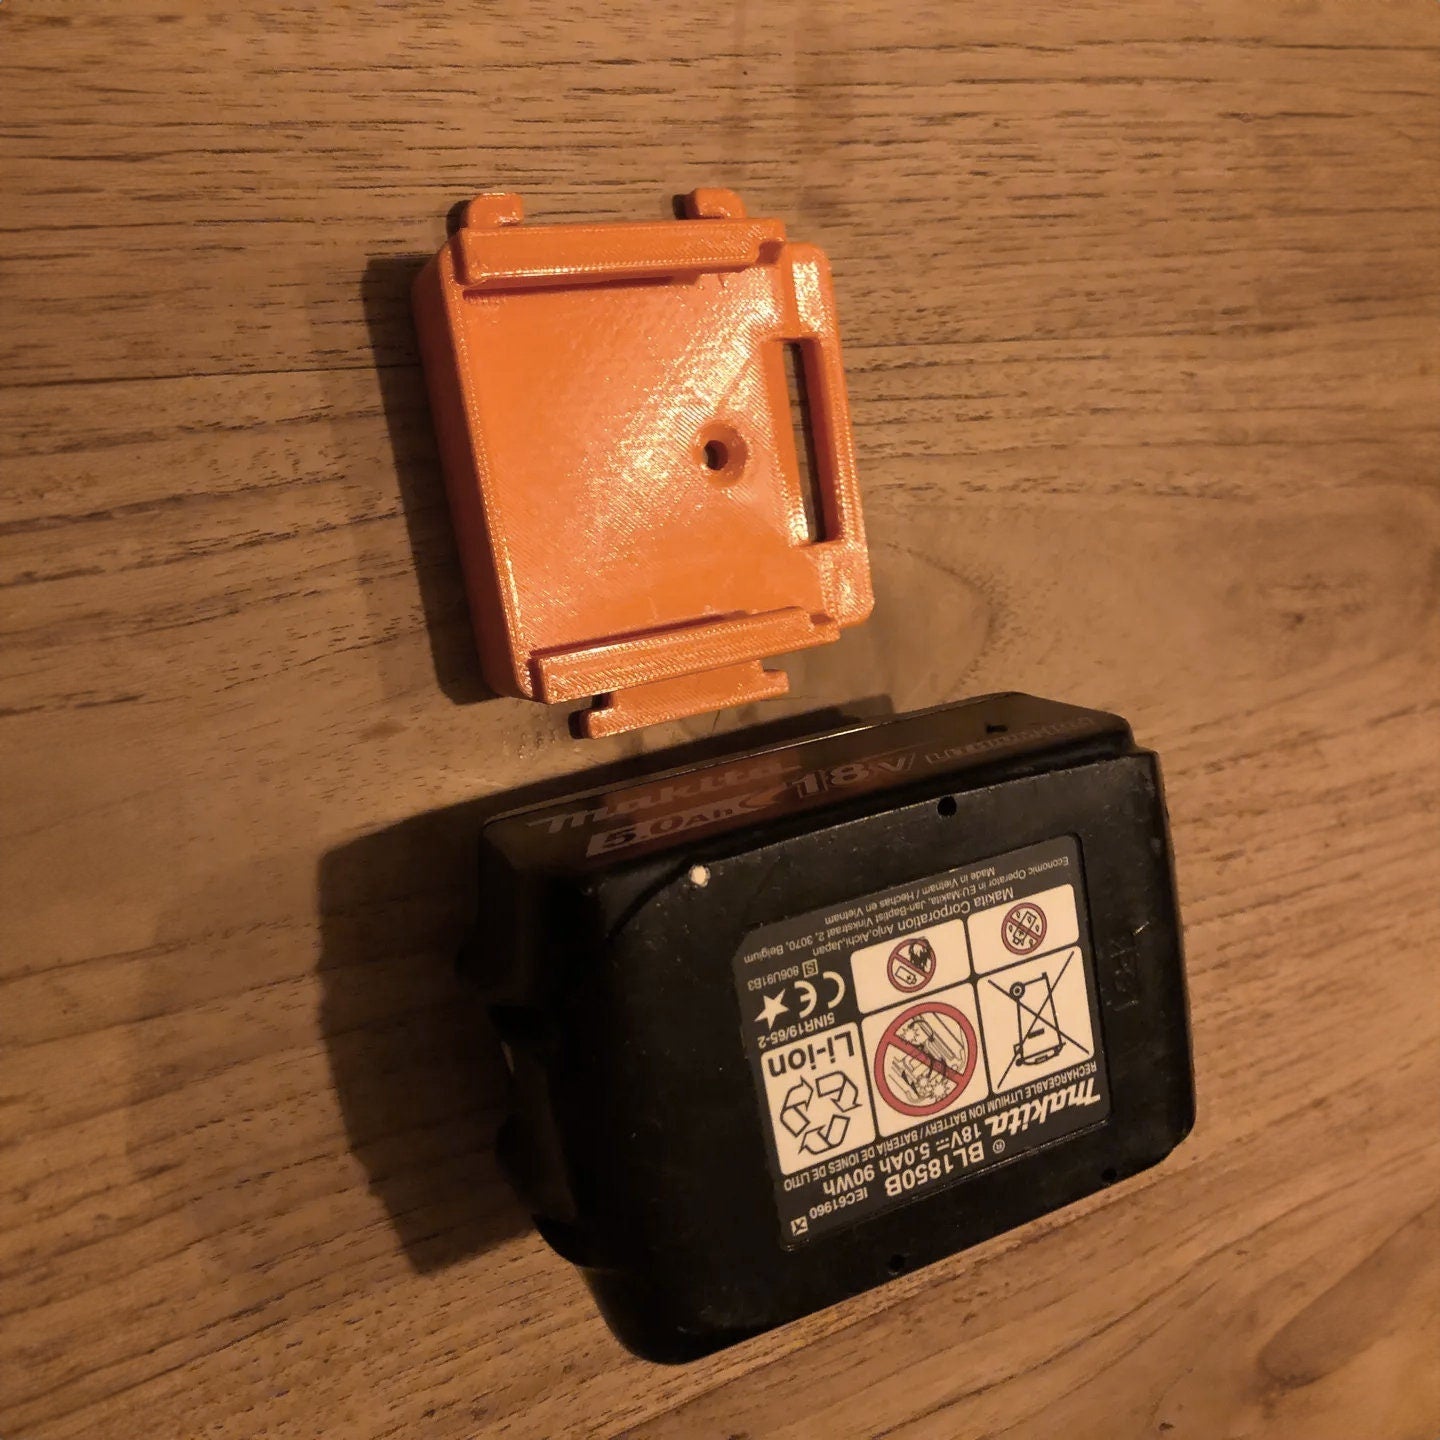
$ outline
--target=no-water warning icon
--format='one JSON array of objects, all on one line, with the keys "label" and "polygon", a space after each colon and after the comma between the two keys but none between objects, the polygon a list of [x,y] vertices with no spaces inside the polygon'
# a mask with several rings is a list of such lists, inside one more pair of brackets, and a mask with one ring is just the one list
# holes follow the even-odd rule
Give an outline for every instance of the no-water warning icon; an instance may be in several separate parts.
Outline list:
[{"label": "no-water warning icon", "polygon": [[972,991],[968,984],[948,989],[941,995],[866,1018],[863,1030],[874,1086],[876,1114],[881,1133],[888,1135],[913,1126],[921,1120],[983,1098],[987,1093]]},{"label": "no-water warning icon", "polygon": [[1017,901],[1005,902],[978,910],[968,919],[968,930],[975,971],[981,973],[1012,964],[1019,958],[1047,953],[1077,943],[1078,931],[1075,890],[1066,883]]},{"label": "no-water warning icon", "polygon": [[1046,934],[1047,922],[1044,911],[1037,905],[1027,901],[1013,906],[1006,912],[1001,924],[1001,939],[1006,948],[1016,955],[1026,955],[1038,949]]}]

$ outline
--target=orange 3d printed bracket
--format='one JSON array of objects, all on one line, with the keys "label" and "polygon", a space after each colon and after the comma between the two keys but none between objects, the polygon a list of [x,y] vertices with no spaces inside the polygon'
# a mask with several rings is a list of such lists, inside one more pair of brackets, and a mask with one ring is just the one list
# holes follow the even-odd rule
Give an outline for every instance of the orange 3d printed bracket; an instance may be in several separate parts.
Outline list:
[{"label": "orange 3d printed bracket", "polygon": [[[812,246],[787,242],[781,222],[747,218],[740,198],[725,190],[698,190],[686,199],[687,220],[599,225],[523,226],[519,197],[487,193],[469,203],[462,226],[417,278],[414,298],[421,345],[484,676],[494,691],[554,703],[593,700],[574,720],[577,733],[594,737],[783,694],[788,678],[762,664],[765,657],[826,643],[870,613],[872,598],[833,297],[826,258]],[[799,347],[813,443],[814,504],[802,473],[786,378],[786,345]]]}]

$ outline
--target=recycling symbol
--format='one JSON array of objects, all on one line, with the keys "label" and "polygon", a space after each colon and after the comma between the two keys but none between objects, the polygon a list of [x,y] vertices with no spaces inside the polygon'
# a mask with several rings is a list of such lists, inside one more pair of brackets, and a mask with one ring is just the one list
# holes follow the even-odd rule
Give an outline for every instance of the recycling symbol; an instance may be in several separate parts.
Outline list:
[{"label": "recycling symbol", "polygon": [[813,1086],[803,1078],[797,1081],[785,1095],[780,1118],[787,1131],[798,1141],[800,1150],[817,1155],[827,1153],[842,1144],[850,1124],[849,1112],[858,1108],[859,1096],[855,1085],[843,1071],[836,1070],[816,1080]]}]

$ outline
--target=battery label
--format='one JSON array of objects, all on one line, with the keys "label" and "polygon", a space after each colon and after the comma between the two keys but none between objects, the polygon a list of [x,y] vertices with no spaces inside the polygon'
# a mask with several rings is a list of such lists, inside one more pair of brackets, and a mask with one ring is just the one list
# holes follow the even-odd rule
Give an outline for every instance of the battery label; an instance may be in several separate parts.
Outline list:
[{"label": "battery label", "polygon": [[921,1197],[1102,1121],[1110,1112],[1079,851],[1074,838],[1064,837],[756,929],[747,936],[734,961],[746,1046],[761,1103],[784,1248]]}]

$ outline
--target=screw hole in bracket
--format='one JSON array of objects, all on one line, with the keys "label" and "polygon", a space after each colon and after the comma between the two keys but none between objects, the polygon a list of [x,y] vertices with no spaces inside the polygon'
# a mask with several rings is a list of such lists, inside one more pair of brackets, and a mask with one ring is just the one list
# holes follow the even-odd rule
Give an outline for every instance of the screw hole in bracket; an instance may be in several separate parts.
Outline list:
[{"label": "screw hole in bracket", "polygon": [[945,796],[938,801],[937,810],[940,816],[947,818],[953,817],[957,812],[958,807],[957,802],[953,796]]},{"label": "screw hole in bracket", "polygon": [[905,1271],[908,1264],[907,1257],[901,1253],[890,1256],[887,1266],[888,1271],[891,1276],[897,1276]]},{"label": "screw hole in bracket", "polygon": [[697,437],[693,453],[696,461],[707,476],[716,483],[725,484],[738,480],[743,472],[748,458],[748,447],[739,433],[728,425],[710,426]]}]

